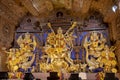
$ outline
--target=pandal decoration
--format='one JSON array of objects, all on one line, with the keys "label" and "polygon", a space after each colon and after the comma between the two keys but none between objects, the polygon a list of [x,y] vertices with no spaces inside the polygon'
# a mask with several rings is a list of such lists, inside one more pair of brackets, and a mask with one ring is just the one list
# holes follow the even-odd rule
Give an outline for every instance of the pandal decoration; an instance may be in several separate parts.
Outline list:
[{"label": "pandal decoration", "polygon": [[77,65],[73,64],[73,60],[70,57],[71,52],[73,48],[73,43],[72,43],[75,37],[74,35],[73,37],[73,32],[70,32],[70,30],[71,30],[76,26],[76,22],[73,23],[73,24],[65,34],[64,35],[60,26],[58,29],[57,34],[55,34],[54,30],[52,28],[50,23],[48,23],[49,28],[53,31],[52,32],[48,34],[48,35],[45,47],[44,50],[45,48],[46,55],[42,55],[41,59],[42,58],[43,59],[47,58],[46,62],[40,62],[40,70],[43,72],[47,72],[52,71],[61,73],[59,72],[70,72],[74,71],[74,72],[79,70],[79,66],[80,65],[76,64]]},{"label": "pandal decoration", "polygon": [[[41,72],[50,72],[52,71],[60,73],[76,72],[80,72],[83,68],[85,72],[87,68],[86,66],[88,66],[88,70],[89,68],[90,72],[94,72],[95,69],[98,69],[102,72],[111,72],[116,73],[117,71],[116,67],[117,63],[114,52],[113,52],[115,49],[115,47],[111,47],[110,49],[106,43],[106,40],[103,35],[102,33],[96,31],[90,32],[90,34],[88,37],[87,34],[83,43],[83,47],[85,48],[86,54],[86,63],[82,64],[81,63],[75,64],[74,63],[72,59],[69,57],[72,55],[70,55],[73,49],[73,41],[76,37],[77,36],[73,36],[73,32],[70,31],[75,27],[77,23],[75,21],[72,26],[69,28],[65,34],[64,35],[60,26],[56,34],[52,28],[50,23],[48,23],[48,25],[52,32],[48,34],[47,40],[45,45],[44,49],[46,53],[42,55],[41,59],[47,61],[40,61],[40,68]],[[8,54],[7,61],[7,66],[10,72],[16,72],[21,70],[19,69],[24,69],[25,73],[29,68],[33,69],[30,71],[34,71],[34,68],[32,67],[31,66],[35,59],[35,54],[33,53],[35,49],[37,44],[34,36],[31,36],[30,33],[25,33],[18,38],[17,42],[20,48],[12,48],[5,52]],[[29,60],[30,56],[33,59]]]},{"label": "pandal decoration", "polygon": [[[36,41],[34,36],[31,37],[30,33],[26,33],[22,35],[18,38],[17,42],[20,48],[12,48],[8,50],[10,51],[6,51],[7,55],[8,55],[7,60],[7,66],[10,72],[17,72],[21,70],[19,69],[23,69],[25,73],[26,71],[27,73],[28,68],[33,68],[31,66],[35,59],[35,54],[33,52],[35,49],[36,45]],[[31,57],[31,60],[28,59]]]},{"label": "pandal decoration", "polygon": [[83,45],[85,49],[86,53],[86,61],[89,67],[89,69],[92,73],[93,71],[93,70],[97,69],[101,69],[101,71],[106,72],[113,73],[117,73],[117,69],[115,68],[117,64],[117,63],[114,52],[113,52],[115,49],[115,47],[111,47],[110,49],[106,43],[106,40],[103,36],[103,34],[95,31],[93,32],[91,32],[90,35],[90,40],[89,40],[87,35],[85,38],[85,40]]}]

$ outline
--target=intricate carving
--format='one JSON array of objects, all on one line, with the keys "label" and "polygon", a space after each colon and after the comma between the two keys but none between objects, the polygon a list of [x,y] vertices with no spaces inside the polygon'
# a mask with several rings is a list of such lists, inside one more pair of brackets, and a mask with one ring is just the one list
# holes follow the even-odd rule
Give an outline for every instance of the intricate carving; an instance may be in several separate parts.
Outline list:
[{"label": "intricate carving", "polygon": [[3,35],[7,37],[10,37],[11,31],[11,27],[8,25],[4,25],[2,28]]},{"label": "intricate carving", "polygon": [[[120,65],[120,41],[118,40],[117,39],[115,46],[116,47],[115,52],[116,58],[117,56],[118,66],[117,64],[118,68]],[[119,69],[119,73],[120,71],[120,67]]]},{"label": "intricate carving", "polygon": [[[9,49],[9,52],[5,52],[8,54],[7,61],[7,66],[10,72],[11,70],[13,72],[20,71],[20,69],[24,69],[25,73],[28,69],[29,68],[33,68],[31,66],[35,59],[35,54],[33,54],[33,50],[34,51],[36,47],[36,43],[35,38],[33,35],[31,39],[30,35],[31,36],[29,33],[26,33],[20,36],[17,41],[20,48],[13,48]],[[31,60],[29,59],[31,56],[32,59]],[[23,35],[24,35],[24,39],[23,36]]]},{"label": "intricate carving", "polygon": [[43,55],[42,58],[44,59],[46,56],[47,60],[46,62],[41,62],[40,64],[40,68],[42,72],[53,71],[61,72],[65,72],[78,71],[79,67],[78,63],[77,65],[73,64],[73,62],[71,58],[70,57],[71,52],[73,47],[73,43],[72,42],[74,38],[73,33],[68,32],[73,29],[76,25],[76,22],[74,22],[74,23],[64,35],[61,28],[58,28],[57,34],[56,35],[50,24],[49,22],[48,25],[52,31],[52,33],[48,34],[47,40],[45,48],[45,51],[47,55]]},{"label": "intricate carving", "polygon": [[117,63],[114,52],[112,52],[116,49],[113,47],[109,48],[107,44],[106,46],[106,40],[103,35],[102,33],[94,32],[92,32],[90,36],[90,38],[89,40],[87,36],[85,39],[84,45],[86,52],[86,61],[88,65],[90,70],[93,71],[98,68],[99,69],[102,71],[103,70],[105,72],[111,72],[116,73],[117,71],[117,69],[115,68],[117,64]]},{"label": "intricate carving", "polygon": [[120,38],[120,18],[119,13],[116,19],[116,31],[117,29],[116,34],[117,40],[119,40]]}]

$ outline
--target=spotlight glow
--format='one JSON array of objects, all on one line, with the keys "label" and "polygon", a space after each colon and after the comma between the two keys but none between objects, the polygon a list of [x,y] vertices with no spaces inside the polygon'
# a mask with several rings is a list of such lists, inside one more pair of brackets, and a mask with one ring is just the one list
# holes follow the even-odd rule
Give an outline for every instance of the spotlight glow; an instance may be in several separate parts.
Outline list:
[{"label": "spotlight glow", "polygon": [[116,11],[118,7],[115,5],[112,7],[113,12],[117,12]]}]

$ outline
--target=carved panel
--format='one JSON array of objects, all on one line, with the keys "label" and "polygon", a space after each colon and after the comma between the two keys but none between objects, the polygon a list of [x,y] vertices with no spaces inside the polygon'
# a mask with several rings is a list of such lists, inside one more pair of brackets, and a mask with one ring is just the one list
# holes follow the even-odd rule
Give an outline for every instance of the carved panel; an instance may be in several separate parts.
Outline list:
[{"label": "carved panel", "polygon": [[5,21],[11,22],[13,24],[17,24],[17,20],[15,15],[10,11],[9,10],[9,9],[2,4],[0,2],[0,16],[4,18],[5,19],[7,20]]},{"label": "carved panel", "polygon": [[3,25],[2,30],[2,34],[1,32],[2,36],[2,42],[3,46],[8,48],[9,47],[10,47],[13,40],[14,30],[13,32],[14,28],[14,25],[12,30],[12,26],[8,24],[4,24],[6,25]]},{"label": "carved panel", "polygon": [[[35,28],[34,30],[35,25],[34,24],[36,21],[35,17],[27,16],[20,25],[21,26],[17,29],[15,37],[16,38],[15,40],[24,32],[22,31],[27,32],[29,32],[36,36],[37,39],[38,37],[38,41],[41,45],[39,46],[44,47],[45,43],[46,43],[46,39],[48,35],[49,32],[51,32],[49,27],[47,25],[48,22],[50,22],[54,31],[55,31],[56,34],[56,32],[59,26],[60,27],[63,29],[63,33],[65,33],[75,20],[76,21],[78,22],[77,28],[76,26],[75,29],[73,29],[75,33],[73,34],[77,36],[77,38],[73,41],[74,43],[74,48],[75,50],[78,49],[78,52],[80,56],[85,56],[81,54],[84,53],[84,50],[82,46],[83,41],[85,36],[88,35],[90,35],[88,34],[92,31],[96,31],[102,33],[107,40],[107,41],[109,45],[109,37],[106,26],[101,25],[103,24],[100,20],[96,20],[100,18],[96,18],[96,14],[93,18],[89,18],[89,20],[85,22],[83,21],[84,22],[82,23],[81,19],[72,18],[67,16],[64,16],[64,13],[60,12],[59,11],[59,16],[57,12],[56,14],[57,15],[51,18],[48,18],[44,20],[43,21],[43,22],[38,19],[38,22],[41,24],[37,24],[38,27],[43,26],[41,27],[42,29],[42,30],[41,32],[38,28],[39,32],[36,33]],[[71,56],[72,60],[74,58],[76,57],[74,57],[76,52],[74,52],[70,53],[74,56]],[[83,28],[81,31],[80,28]],[[81,57],[78,58],[81,59]],[[85,23],[85,25],[83,24],[84,23]],[[16,46],[16,43],[15,44]],[[83,60],[83,57],[82,58]]]},{"label": "carved panel", "polygon": [[14,30],[15,26],[10,24],[11,23],[8,23],[5,19],[1,18],[0,21],[0,46],[3,46],[9,48],[10,47],[13,40],[14,32]]},{"label": "carved panel", "polygon": [[117,29],[116,34],[117,34],[116,37],[117,35],[117,40],[120,40],[120,14],[119,14],[116,19],[116,31]]},{"label": "carved panel", "polygon": [[[38,16],[40,14],[38,12],[33,5],[31,1],[33,0],[29,1],[31,0],[20,0],[21,3],[22,1],[22,3],[29,12],[35,16]],[[26,4],[27,4],[27,5],[26,6]]]},{"label": "carved panel", "polygon": [[[4,72],[4,71],[8,71],[6,64],[7,56],[6,53],[3,52],[3,51],[0,49],[0,71],[3,71]],[[0,47],[1,48],[1,47]]]},{"label": "carved panel", "polygon": [[2,28],[3,37],[4,36],[9,38],[11,33],[11,27],[8,25],[4,25]]},{"label": "carved panel", "polygon": [[[1,61],[1,55],[0,55],[0,69],[2,69],[2,64],[1,64],[3,62]],[[2,71],[0,70],[0,71]]]},{"label": "carved panel", "polygon": [[80,11],[81,7],[82,8],[84,0],[73,0],[73,11],[77,12]]},{"label": "carved panel", "polygon": [[5,6],[13,13],[12,16],[13,14],[18,16],[15,17],[21,17],[25,14],[25,10],[23,10],[23,8],[18,5],[12,0],[1,0],[1,3],[5,5],[3,6]]},{"label": "carved panel", "polygon": [[115,53],[118,63],[119,73],[120,71],[120,41],[118,40],[115,45],[116,49],[115,48]]}]

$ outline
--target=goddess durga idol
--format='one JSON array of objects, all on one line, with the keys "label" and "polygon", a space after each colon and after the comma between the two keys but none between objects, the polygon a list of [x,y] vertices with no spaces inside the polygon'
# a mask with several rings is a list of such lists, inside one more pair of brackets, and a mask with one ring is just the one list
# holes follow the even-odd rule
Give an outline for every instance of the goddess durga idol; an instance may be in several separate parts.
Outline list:
[{"label": "goddess durga idol", "polygon": [[70,57],[71,52],[73,47],[73,43],[72,43],[75,37],[74,35],[73,37],[73,32],[70,32],[70,30],[71,30],[76,26],[76,22],[73,23],[73,24],[64,35],[63,32],[60,26],[58,29],[56,34],[52,28],[50,23],[48,23],[48,25],[52,32],[48,34],[47,40],[44,50],[45,48],[45,51],[47,55],[43,55],[42,58],[45,58],[45,56],[47,57],[47,61],[43,63],[44,62],[40,63],[40,68],[42,72],[54,71],[57,72],[65,72],[78,71],[79,67],[79,65],[77,65],[73,64],[73,60]]}]

